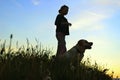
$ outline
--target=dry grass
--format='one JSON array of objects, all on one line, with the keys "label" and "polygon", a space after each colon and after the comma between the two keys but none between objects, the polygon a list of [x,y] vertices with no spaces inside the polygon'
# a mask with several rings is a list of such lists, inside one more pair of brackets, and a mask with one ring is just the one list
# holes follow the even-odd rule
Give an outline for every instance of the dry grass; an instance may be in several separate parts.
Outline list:
[{"label": "dry grass", "polygon": [[[52,57],[53,52],[49,49],[48,48],[44,49],[41,45],[30,46],[29,40],[27,38],[27,46],[26,48],[24,47],[17,48],[17,51],[12,50],[12,40],[13,36],[11,34],[10,40],[10,44],[9,48],[6,48],[6,41],[0,44],[1,45],[0,50],[0,80],[112,80],[112,75],[108,75],[107,72],[109,70],[103,67],[100,67],[97,63],[93,64],[91,64],[89,58],[85,61],[79,63],[79,65],[73,66],[68,65],[66,62],[67,61],[57,61],[53,55]],[[9,50],[6,50],[7,49]]]}]

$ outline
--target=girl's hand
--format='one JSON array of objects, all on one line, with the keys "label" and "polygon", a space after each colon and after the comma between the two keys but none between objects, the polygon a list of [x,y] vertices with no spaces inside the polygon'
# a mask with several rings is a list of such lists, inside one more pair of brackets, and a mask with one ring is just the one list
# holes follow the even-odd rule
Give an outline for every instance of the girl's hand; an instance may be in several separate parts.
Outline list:
[{"label": "girl's hand", "polygon": [[60,23],[64,25],[72,26],[72,24],[67,22],[63,22],[65,23]]},{"label": "girl's hand", "polygon": [[70,26],[72,26],[72,24],[70,23],[67,24]]}]

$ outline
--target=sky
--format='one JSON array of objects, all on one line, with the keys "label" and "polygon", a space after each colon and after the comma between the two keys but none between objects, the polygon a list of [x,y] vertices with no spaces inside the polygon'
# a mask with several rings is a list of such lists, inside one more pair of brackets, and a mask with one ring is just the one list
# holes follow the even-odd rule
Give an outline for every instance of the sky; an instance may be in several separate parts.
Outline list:
[{"label": "sky", "polygon": [[9,42],[9,38],[10,34],[13,34],[13,40],[14,44],[18,41],[19,45],[26,45],[26,39],[28,38],[30,43],[33,45],[37,45],[36,44],[35,38],[36,39],[45,46],[50,48],[53,50],[54,54],[56,53],[57,45],[57,41],[55,35],[55,30],[56,28],[54,24],[55,19],[58,13],[58,11],[62,5],[66,5],[69,6],[69,11],[68,15],[65,16],[72,25],[70,28],[70,35],[66,37],[66,45],[68,50],[75,45],[81,39],[85,39],[89,41],[93,42],[93,46],[91,50],[86,50],[84,59],[90,56],[91,62],[95,62],[95,60],[98,64],[103,65],[108,68],[109,68],[111,72],[114,71],[114,76],[118,76],[120,77],[120,33],[120,0],[49,0],[51,1],[45,0],[0,0],[0,43],[3,43],[6,39],[8,44]]}]

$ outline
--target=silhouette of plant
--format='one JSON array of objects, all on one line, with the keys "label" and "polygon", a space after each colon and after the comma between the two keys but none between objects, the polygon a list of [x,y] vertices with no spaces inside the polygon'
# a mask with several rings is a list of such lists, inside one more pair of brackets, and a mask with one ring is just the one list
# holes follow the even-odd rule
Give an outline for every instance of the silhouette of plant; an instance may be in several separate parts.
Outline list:
[{"label": "silhouette of plant", "polygon": [[[27,41],[27,47],[24,46],[24,45],[18,48],[18,42],[16,43],[17,47],[16,51],[12,50],[12,42],[13,36],[11,33],[10,38],[10,43],[8,52],[6,49],[8,48],[5,46],[6,42],[5,40],[3,44],[0,44],[1,45],[0,52],[0,80],[112,80],[112,79],[111,75],[107,74],[108,69],[104,68],[101,68],[95,61],[95,64],[91,64],[90,58],[89,58],[85,61],[81,62],[77,65],[73,66],[74,65],[69,65],[66,60],[66,59],[61,60],[57,60],[55,56],[52,55],[50,55],[54,53],[50,50],[52,49],[45,48],[44,49],[40,42],[40,45],[38,41],[36,38],[37,45],[33,46],[30,44],[28,38]],[[113,73],[112,74],[113,76]]]}]

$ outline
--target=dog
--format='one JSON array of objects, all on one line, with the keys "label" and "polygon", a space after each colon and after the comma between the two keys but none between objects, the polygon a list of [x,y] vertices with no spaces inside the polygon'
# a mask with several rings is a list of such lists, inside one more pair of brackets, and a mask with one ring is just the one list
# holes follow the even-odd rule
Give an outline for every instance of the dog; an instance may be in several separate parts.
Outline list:
[{"label": "dog", "polygon": [[[61,80],[66,76],[66,73],[68,77],[68,73],[71,72],[72,72],[73,75],[77,75],[73,73],[80,73],[78,74],[82,73],[78,71],[83,70],[79,68],[83,68],[79,65],[81,65],[80,62],[83,58],[84,56],[85,50],[87,49],[91,49],[93,44],[93,42],[89,42],[86,40],[82,39],[78,41],[77,44],[70,49],[66,52],[63,54],[59,56],[52,56],[51,61],[52,62],[50,62],[52,66],[52,70],[54,71],[58,71],[54,73],[59,76],[56,76],[62,79]],[[77,76],[75,76],[74,79],[77,79]]]},{"label": "dog", "polygon": [[[71,62],[71,61],[76,61],[77,60],[79,63],[83,58],[84,57],[84,54],[86,49],[91,49],[92,48],[93,42],[89,42],[86,40],[84,39],[79,40],[78,43],[64,54],[64,56],[67,58],[67,60],[69,60]],[[75,60],[75,59],[77,59]]]}]

